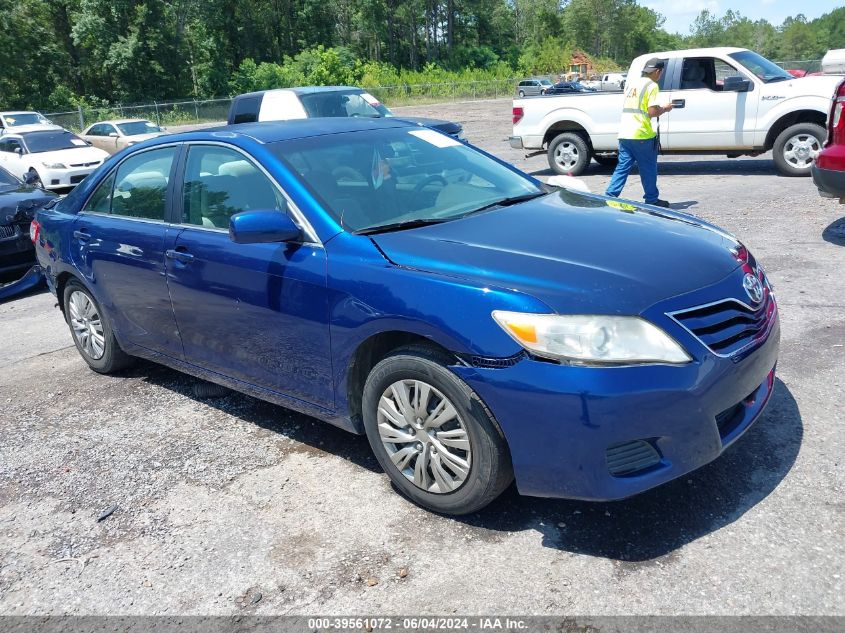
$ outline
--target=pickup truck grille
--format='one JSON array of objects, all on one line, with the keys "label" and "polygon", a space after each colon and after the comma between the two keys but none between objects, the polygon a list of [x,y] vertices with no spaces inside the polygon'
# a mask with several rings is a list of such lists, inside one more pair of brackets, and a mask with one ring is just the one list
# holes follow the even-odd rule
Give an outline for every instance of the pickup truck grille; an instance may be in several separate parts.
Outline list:
[{"label": "pickup truck grille", "polygon": [[764,299],[758,307],[752,308],[736,299],[730,299],[673,313],[669,315],[697,338],[715,354],[723,356],[732,356],[765,340],[774,322],[777,308],[774,298],[767,287],[764,292]]}]

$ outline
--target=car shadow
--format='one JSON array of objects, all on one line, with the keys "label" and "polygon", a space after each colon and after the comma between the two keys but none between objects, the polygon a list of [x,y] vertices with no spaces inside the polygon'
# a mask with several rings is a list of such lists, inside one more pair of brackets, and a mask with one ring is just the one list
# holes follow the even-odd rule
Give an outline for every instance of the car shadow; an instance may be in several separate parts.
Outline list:
[{"label": "car shadow", "polygon": [[[720,160],[660,160],[658,166],[658,176],[681,175],[715,175],[726,174],[743,176],[758,175],[779,175],[771,159],[750,159],[746,160],[728,159]],[[591,163],[579,177],[604,175],[608,176],[613,173],[613,169]],[[527,172],[533,176],[553,176],[557,173],[547,167]],[[630,173],[639,173],[636,165]]]},{"label": "car shadow", "polygon": [[718,459],[692,473],[647,492],[625,500],[605,503],[530,498],[519,496],[514,485],[483,511],[457,519],[481,530],[492,538],[498,532],[540,531],[543,545],[552,549],[634,563],[641,563],[669,555],[688,543],[731,524],[769,495],[787,475],[796,459],[802,442],[803,428],[800,411],[794,398],[784,383],[777,379],[772,397],[762,418]]},{"label": "car shadow", "polygon": [[833,222],[827,227],[824,230],[821,237],[826,241],[839,246],[845,246],[845,216]]},{"label": "car shadow", "polygon": [[183,373],[149,361],[138,359],[136,365],[120,373],[124,377],[139,378],[148,383],[166,389],[272,432],[279,434],[302,444],[315,452],[324,452],[339,456],[361,467],[374,472],[381,472],[381,468],[371,450],[366,437],[353,434],[310,416],[231,390],[218,397],[201,398],[194,393],[194,385],[203,381]]},{"label": "car shadow", "polygon": [[[513,484],[496,500],[480,512],[460,517],[446,517],[474,529],[476,538],[495,540],[502,534],[526,531],[540,531],[544,547],[637,564],[669,555],[686,544],[729,525],[768,496],[786,476],[796,459],[802,442],[803,424],[796,401],[784,383],[776,378],[772,396],[763,417],[739,440],[718,459],[688,475],[626,500],[607,503],[521,497]],[[336,455],[372,472],[382,472],[365,436],[354,435],[309,416],[233,391],[223,397],[199,398],[192,392],[197,379],[155,363],[141,361],[121,375],[141,379],[301,443],[309,450]]]}]

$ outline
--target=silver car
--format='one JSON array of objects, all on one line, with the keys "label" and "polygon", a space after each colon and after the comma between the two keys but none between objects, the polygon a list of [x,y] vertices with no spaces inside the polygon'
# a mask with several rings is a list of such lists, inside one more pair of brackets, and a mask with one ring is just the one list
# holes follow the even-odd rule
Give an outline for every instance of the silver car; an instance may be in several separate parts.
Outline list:
[{"label": "silver car", "polygon": [[533,96],[545,94],[553,85],[549,79],[545,78],[531,78],[520,81],[517,88],[519,98],[527,96]]},{"label": "silver car", "polygon": [[126,119],[122,120],[101,121],[88,127],[80,136],[89,143],[112,154],[130,145],[167,133],[151,121],[140,119]]}]

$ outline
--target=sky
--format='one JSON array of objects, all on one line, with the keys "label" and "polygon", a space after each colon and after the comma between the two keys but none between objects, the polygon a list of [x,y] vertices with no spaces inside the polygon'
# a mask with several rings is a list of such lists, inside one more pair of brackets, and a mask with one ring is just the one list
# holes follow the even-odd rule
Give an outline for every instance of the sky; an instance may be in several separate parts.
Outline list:
[{"label": "sky", "polygon": [[845,4],[842,0],[672,0],[645,0],[640,3],[662,14],[667,19],[663,27],[666,31],[689,35],[690,25],[701,10],[706,9],[721,18],[729,8],[752,20],[765,19],[777,27],[785,18],[802,12],[809,21]]}]

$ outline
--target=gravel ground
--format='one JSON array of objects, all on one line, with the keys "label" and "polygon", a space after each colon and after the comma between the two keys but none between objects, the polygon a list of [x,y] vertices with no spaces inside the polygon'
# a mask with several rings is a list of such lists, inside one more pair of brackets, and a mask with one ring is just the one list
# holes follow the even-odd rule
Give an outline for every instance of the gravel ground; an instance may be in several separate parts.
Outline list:
[{"label": "gravel ground", "polygon": [[[371,455],[366,441],[306,417],[240,394],[202,401],[192,397],[192,378],[146,362],[121,375],[107,378],[87,370],[49,293],[36,294],[0,305],[0,588],[0,614],[487,614],[843,614],[843,385],[845,381],[845,219],[845,207],[819,197],[810,180],[778,177],[769,159],[677,158],[660,159],[661,196],[739,235],[765,265],[780,298],[783,338],[777,385],[766,415],[719,460],[684,478],[627,501],[605,504],[522,498],[512,489],[482,513],[459,519],[438,517],[411,505],[395,493]],[[462,121],[471,142],[542,178],[550,174],[544,155],[527,159],[508,146],[510,100],[396,109],[400,112]],[[611,173],[594,164],[583,178],[593,191],[603,191]],[[639,179],[633,176],[624,194],[640,198]]]}]

